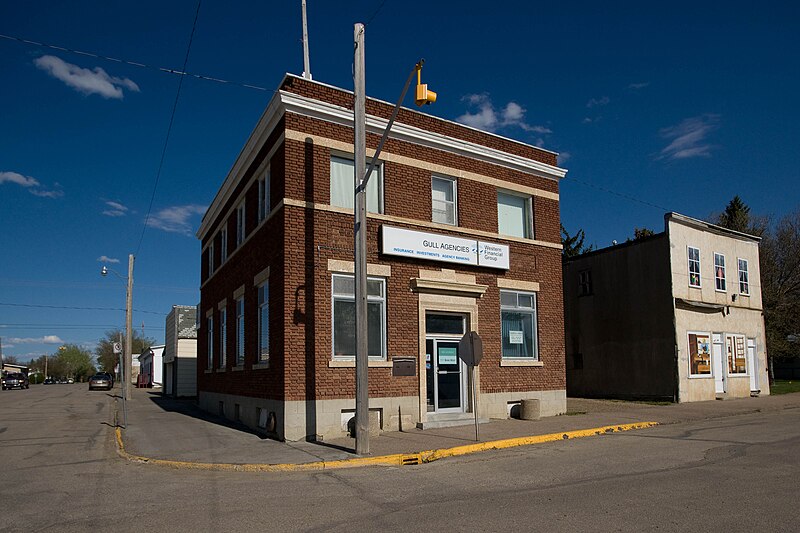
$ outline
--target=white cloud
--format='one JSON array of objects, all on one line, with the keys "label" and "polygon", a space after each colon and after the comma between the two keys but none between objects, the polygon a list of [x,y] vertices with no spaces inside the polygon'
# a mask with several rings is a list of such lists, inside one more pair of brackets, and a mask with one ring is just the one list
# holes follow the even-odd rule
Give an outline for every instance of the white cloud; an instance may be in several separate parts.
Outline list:
[{"label": "white cloud", "polygon": [[106,99],[124,99],[123,89],[130,91],[139,92],[138,84],[127,78],[112,77],[101,68],[96,66],[93,70],[82,68],[76,65],[68,63],[55,56],[45,55],[34,60],[34,64],[40,69],[79,92],[86,95],[97,94]]},{"label": "white cloud", "polygon": [[188,236],[192,236],[192,227],[191,220],[194,216],[205,214],[207,206],[197,205],[185,205],[183,206],[175,206],[163,209],[150,215],[146,225],[168,232],[179,233]]},{"label": "white cloud", "polygon": [[102,211],[102,214],[107,216],[114,217],[119,217],[124,216],[128,214],[129,208],[121,203],[113,201],[105,201],[106,209]]},{"label": "white cloud", "polygon": [[600,107],[604,106],[610,103],[610,99],[608,96],[604,96],[600,98],[593,98],[588,101],[586,105],[587,108]]},{"label": "white cloud", "polygon": [[116,258],[111,258],[105,255],[103,255],[99,257],[98,256],[97,261],[100,262],[112,264],[116,264],[120,263],[120,260]]},{"label": "white cloud", "polygon": [[0,185],[6,183],[10,183],[18,185],[26,189],[29,193],[39,197],[58,198],[64,196],[63,191],[59,188],[53,189],[49,189],[45,187],[35,178],[28,176],[24,176],[18,173],[9,171],[2,171],[0,174]]},{"label": "white cloud", "polygon": [[525,120],[526,110],[514,101],[509,102],[500,110],[496,110],[488,95],[484,93],[467,95],[461,100],[478,109],[473,113],[468,112],[456,118],[456,121],[469,126],[495,133],[498,129],[515,126],[525,131],[541,134],[548,134],[553,132],[545,126],[528,124]]},{"label": "white cloud", "polygon": [[661,137],[672,141],[662,149],[657,159],[685,159],[695,157],[710,157],[710,152],[713,147],[706,139],[709,133],[718,127],[720,115],[711,113],[685,119],[676,125],[660,129]]},{"label": "white cloud", "polygon": [[55,335],[47,335],[37,338],[16,338],[14,337],[6,339],[11,343],[14,344],[64,344],[64,341],[59,337]]},{"label": "white cloud", "polygon": [[628,89],[634,90],[638,90],[646,87],[650,85],[650,82],[640,82],[638,83],[632,83],[628,85]]},{"label": "white cloud", "polygon": [[564,164],[567,160],[571,158],[572,154],[571,153],[566,151],[563,151],[558,154],[558,164],[560,165]]}]

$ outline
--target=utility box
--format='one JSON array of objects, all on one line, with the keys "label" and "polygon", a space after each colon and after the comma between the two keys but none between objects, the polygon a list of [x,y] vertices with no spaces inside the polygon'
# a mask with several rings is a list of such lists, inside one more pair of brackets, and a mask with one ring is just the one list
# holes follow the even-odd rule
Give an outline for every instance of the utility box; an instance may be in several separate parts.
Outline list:
[{"label": "utility box", "polygon": [[392,376],[416,376],[416,358],[392,358]]}]

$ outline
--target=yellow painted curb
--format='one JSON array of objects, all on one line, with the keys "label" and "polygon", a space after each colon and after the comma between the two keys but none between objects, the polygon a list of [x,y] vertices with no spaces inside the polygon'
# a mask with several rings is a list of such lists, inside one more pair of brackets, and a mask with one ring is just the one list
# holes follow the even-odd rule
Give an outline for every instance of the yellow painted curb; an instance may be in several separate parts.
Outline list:
[{"label": "yellow painted curb", "polygon": [[521,446],[608,434],[658,426],[658,422],[647,421],[540,435],[521,437],[485,442],[408,454],[396,454],[373,457],[368,457],[294,464],[257,464],[205,463],[156,459],[129,454],[125,449],[121,430],[118,426],[115,431],[118,453],[123,458],[130,461],[182,469],[251,472],[278,472],[323,470],[349,468],[368,466],[401,466],[425,464],[444,458],[459,456],[491,450],[498,450]]}]

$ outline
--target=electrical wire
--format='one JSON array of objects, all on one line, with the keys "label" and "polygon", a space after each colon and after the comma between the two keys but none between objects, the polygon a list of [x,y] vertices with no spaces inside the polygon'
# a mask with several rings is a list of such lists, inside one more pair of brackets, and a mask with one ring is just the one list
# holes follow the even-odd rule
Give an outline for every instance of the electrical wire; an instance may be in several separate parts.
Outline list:
[{"label": "electrical wire", "polygon": [[[67,306],[42,305],[0,302],[0,306],[35,308],[37,308],[71,310],[84,310],[107,311],[127,311],[123,308],[91,307]],[[163,316],[167,316],[167,313],[143,310],[133,309],[134,312],[147,314],[151,314]]]},{"label": "electrical wire", "polygon": [[575,178],[572,176],[567,175],[564,179],[570,180],[588,187],[596,189],[609,194],[613,195],[650,207],[657,209],[662,212],[672,212],[673,210],[667,208],[632,196],[615,191],[606,187],[600,186]]},{"label": "electrical wire", "polygon": [[140,62],[116,58],[96,53],[74,49],[4,34],[0,34],[0,38],[10,40],[41,47],[114,62],[180,76],[183,77],[187,76],[197,79],[219,83],[233,85],[245,88],[269,92],[274,92],[274,90],[248,83],[235,81],[188,72],[184,69],[179,71],[175,69],[150,65]]},{"label": "electrical wire", "polygon": [[379,6],[373,13],[365,23],[365,27],[369,25],[382,9],[384,6],[387,0],[383,0]]},{"label": "electrical wire", "polygon": [[[183,83],[184,77],[180,76],[175,99],[173,104],[168,126],[159,164],[157,171],[149,205],[134,257],[138,256],[139,251],[147,228],[153,205],[168,146],[171,133]],[[186,70],[201,6],[203,0],[198,0],[197,6],[188,44],[183,64],[182,71]]]}]

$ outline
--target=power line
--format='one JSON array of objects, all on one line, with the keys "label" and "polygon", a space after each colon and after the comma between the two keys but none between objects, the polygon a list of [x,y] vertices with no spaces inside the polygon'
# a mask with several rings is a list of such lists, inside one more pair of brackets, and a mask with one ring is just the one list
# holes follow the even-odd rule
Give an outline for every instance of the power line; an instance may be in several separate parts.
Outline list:
[{"label": "power line", "polygon": [[[0,328],[29,329],[86,329],[109,328],[117,328],[121,327],[120,325],[100,324],[50,324],[16,323],[0,323]],[[163,330],[164,328],[160,326],[145,326],[145,329],[152,330]]]},{"label": "power line", "polygon": [[671,212],[672,210],[662,206],[622,193],[617,192],[611,189],[593,184],[567,175],[565,178],[576,182],[588,187],[596,189],[609,194],[613,195],[657,209],[662,212]]},{"label": "power line", "polygon": [[[108,311],[127,311],[123,308],[92,307],[66,306],[40,305],[32,304],[22,304],[16,303],[0,302],[0,306],[35,308],[70,310],[85,310]],[[138,313],[151,314],[163,316],[167,316],[167,313],[134,309],[134,311]]]},{"label": "power line", "polygon": [[180,71],[174,69],[149,65],[144,63],[111,57],[96,53],[78,50],[46,43],[31,40],[15,36],[0,34],[0,38],[51,49],[109,61],[171,74],[177,75],[182,77],[186,76],[202,80],[225,84],[240,86],[240,87],[262,91],[274,92],[274,90],[252,84],[224,79],[188,72],[184,69]]},{"label": "power line", "polygon": [[[138,255],[148,224],[164,162],[179,99],[183,83],[184,77],[180,76],[175,99],[173,104],[168,126],[159,164],[157,171],[149,205],[134,257]],[[188,61],[202,1],[198,0],[196,11],[184,60],[182,70],[185,72]]]},{"label": "power line", "polygon": [[387,0],[383,0],[379,6],[373,13],[365,23],[365,27],[369,25],[382,9],[384,6]]}]

